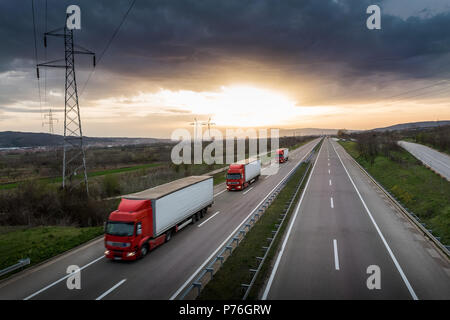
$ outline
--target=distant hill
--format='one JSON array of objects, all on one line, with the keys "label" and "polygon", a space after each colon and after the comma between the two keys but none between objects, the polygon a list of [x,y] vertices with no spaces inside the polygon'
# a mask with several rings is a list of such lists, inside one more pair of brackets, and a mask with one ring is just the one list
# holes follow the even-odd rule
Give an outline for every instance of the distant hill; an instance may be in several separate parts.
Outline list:
[{"label": "distant hill", "polygon": [[[280,136],[294,136],[294,134],[297,136],[309,136],[330,135],[336,135],[339,129],[331,129],[311,128],[300,128],[296,129],[280,129],[280,133],[279,131]],[[360,130],[347,130],[347,132],[357,132]]]},{"label": "distant hill", "polygon": [[368,131],[390,131],[403,130],[418,129],[422,129],[435,127],[440,126],[450,125],[450,121],[446,120],[442,121],[429,121],[417,122],[398,124],[386,127],[380,128],[376,128]]},{"label": "distant hill", "polygon": [[[54,134],[44,133],[20,132],[7,131],[3,132],[0,132],[0,148],[14,148],[37,147],[55,146],[62,145],[63,141],[63,136]],[[149,144],[168,141],[164,139],[146,138],[124,138],[120,137],[116,138],[92,137],[84,137],[84,142],[86,146],[97,146],[122,145]]]}]

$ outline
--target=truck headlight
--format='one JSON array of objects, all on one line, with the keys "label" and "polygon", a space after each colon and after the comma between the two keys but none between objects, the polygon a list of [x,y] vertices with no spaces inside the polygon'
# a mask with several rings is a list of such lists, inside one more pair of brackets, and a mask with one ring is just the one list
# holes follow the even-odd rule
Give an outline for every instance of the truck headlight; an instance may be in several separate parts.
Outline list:
[{"label": "truck headlight", "polygon": [[110,251],[108,250],[107,249],[104,253],[105,255],[109,255]]},{"label": "truck headlight", "polygon": [[133,252],[129,252],[128,254],[127,252],[127,257],[131,257],[135,255],[137,253]]}]

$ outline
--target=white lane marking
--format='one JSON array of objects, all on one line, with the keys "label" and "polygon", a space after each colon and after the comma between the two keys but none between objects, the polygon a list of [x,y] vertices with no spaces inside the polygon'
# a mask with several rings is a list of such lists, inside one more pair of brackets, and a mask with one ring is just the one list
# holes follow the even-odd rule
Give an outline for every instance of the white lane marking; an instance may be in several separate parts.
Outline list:
[{"label": "white lane marking", "polygon": [[125,279],[122,280],[111,288],[95,299],[96,300],[100,300],[104,297],[110,293],[125,282],[127,280]]},{"label": "white lane marking", "polygon": [[223,190],[214,195],[214,197],[215,197],[228,190],[226,189]]},{"label": "white lane marking", "polygon": [[328,170],[328,174],[331,174],[331,172],[329,168]]},{"label": "white lane marking", "polygon": [[200,227],[207,222],[212,218],[221,212],[219,211],[218,211],[215,213],[203,222],[202,223],[197,226]]},{"label": "white lane marking", "polygon": [[329,181],[329,186],[331,186],[332,185],[331,178]]},{"label": "white lane marking", "polygon": [[279,252],[274,266],[268,282],[263,294],[262,300],[266,300],[275,276],[282,256],[284,252],[286,245],[288,241],[294,224],[296,219],[299,212],[299,209],[301,205],[307,190],[309,183],[314,171],[316,164],[321,152],[323,144],[322,144],[315,161],[313,167],[309,176],[302,194],[300,199],[295,210],[294,214],[292,218],[280,251]]},{"label": "white lane marking", "polygon": [[330,197],[330,202],[331,208],[335,208],[334,207],[333,197]]},{"label": "white lane marking", "polygon": [[264,179],[264,180],[272,176],[273,175],[267,175]]},{"label": "white lane marking", "polygon": [[330,166],[330,163],[328,163],[328,166]]},{"label": "white lane marking", "polygon": [[244,196],[246,194],[253,189],[253,187],[250,188],[244,192],[243,193]]},{"label": "white lane marking", "polygon": [[[73,273],[69,273],[69,274],[50,284],[36,292],[24,298],[24,300],[28,300],[39,294],[44,291],[52,287],[58,283],[68,278],[68,277],[73,275]],[[78,272],[84,269],[100,260],[105,257],[103,254],[102,256],[81,267]]]},{"label": "white lane marking", "polygon": [[334,254],[335,268],[336,270],[340,270],[339,265],[339,261],[337,245],[337,241],[335,238],[333,241],[334,250]]},{"label": "white lane marking", "polygon": [[[297,163],[280,181],[262,200],[242,221],[216,249],[194,272],[176,291],[168,300],[174,300],[180,293],[194,278],[204,267],[218,252],[241,227],[243,223],[245,223],[252,214],[269,196],[283,181],[289,174],[293,172],[297,164],[303,160],[317,144],[317,143],[314,144],[311,142],[313,145]],[[310,143],[304,145],[305,147]]]},{"label": "white lane marking", "polygon": [[337,152],[333,144],[332,143],[333,148],[339,159],[353,186],[363,205],[378,234],[380,237],[388,252],[403,280],[410,294],[414,300],[418,300],[418,298],[406,276],[388,244],[380,230],[371,213],[361,195],[353,180],[350,175],[345,166],[340,156]]}]

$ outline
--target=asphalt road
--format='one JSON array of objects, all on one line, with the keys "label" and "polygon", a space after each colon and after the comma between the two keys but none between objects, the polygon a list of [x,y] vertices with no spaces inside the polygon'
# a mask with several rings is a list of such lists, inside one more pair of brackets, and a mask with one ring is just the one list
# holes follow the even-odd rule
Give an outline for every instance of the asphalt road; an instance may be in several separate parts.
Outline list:
[{"label": "asphalt road", "polygon": [[431,169],[447,179],[450,182],[450,156],[443,153],[437,151],[429,147],[420,144],[403,141],[399,141],[398,144]]},{"label": "asphalt road", "polygon": [[[450,299],[450,262],[438,253],[428,240],[424,238],[414,225],[395,209],[351,160],[349,156],[342,147],[331,139],[325,139],[302,197],[297,205],[284,238],[281,250],[277,255],[274,267],[264,290],[263,299]],[[369,289],[366,281],[375,273],[369,266],[379,266],[380,289],[375,288]],[[373,276],[368,283],[374,285]]]},{"label": "asphalt road", "polygon": [[[320,140],[316,139],[292,152],[287,163],[281,164],[277,175],[263,176],[243,192],[227,192],[224,184],[215,187],[215,203],[203,219],[175,234],[171,241],[159,247],[143,259],[133,262],[125,262],[109,261],[103,257],[104,247],[103,239],[99,239],[40,266],[26,271],[0,284],[0,299],[161,299],[169,299],[174,297],[195,274],[214,254],[246,218],[304,156],[308,154]],[[68,290],[66,269],[71,265],[78,265],[81,269],[81,289]]]}]

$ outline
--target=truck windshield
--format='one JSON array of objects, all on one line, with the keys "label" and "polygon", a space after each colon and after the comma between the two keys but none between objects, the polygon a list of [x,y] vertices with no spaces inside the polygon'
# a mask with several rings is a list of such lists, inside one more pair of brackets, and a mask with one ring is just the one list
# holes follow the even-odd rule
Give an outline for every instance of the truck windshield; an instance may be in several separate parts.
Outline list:
[{"label": "truck windshield", "polygon": [[125,222],[112,221],[108,221],[107,225],[106,226],[106,233],[110,235],[121,236],[132,236],[134,232],[134,223],[132,222],[129,223]]},{"label": "truck windshield", "polygon": [[232,180],[241,179],[241,174],[239,173],[232,173],[230,174],[231,173],[227,174],[227,178],[228,180]]}]

